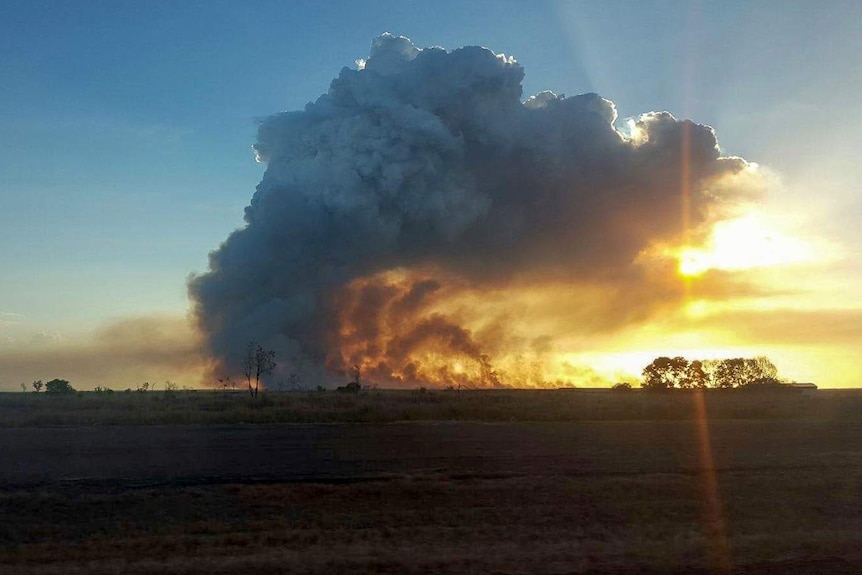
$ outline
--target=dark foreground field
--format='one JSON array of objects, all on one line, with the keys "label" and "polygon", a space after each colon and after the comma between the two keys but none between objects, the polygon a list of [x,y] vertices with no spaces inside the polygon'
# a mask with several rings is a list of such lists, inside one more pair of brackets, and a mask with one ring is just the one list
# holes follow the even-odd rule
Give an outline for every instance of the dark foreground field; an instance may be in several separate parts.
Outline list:
[{"label": "dark foreground field", "polygon": [[[858,393],[827,393],[813,398],[761,397],[741,409],[738,396],[673,398],[661,410],[652,398],[627,397],[624,410],[605,395],[573,394],[556,401],[576,406],[567,421],[557,404],[554,421],[503,421],[503,410],[487,395],[486,421],[335,424],[101,425],[58,427],[39,422],[0,429],[0,573],[446,573],[862,573],[862,423],[853,413]],[[533,402],[553,400],[524,394],[523,412],[537,409]],[[517,398],[506,397],[506,409],[517,411]],[[706,425],[697,417],[712,414]]]}]

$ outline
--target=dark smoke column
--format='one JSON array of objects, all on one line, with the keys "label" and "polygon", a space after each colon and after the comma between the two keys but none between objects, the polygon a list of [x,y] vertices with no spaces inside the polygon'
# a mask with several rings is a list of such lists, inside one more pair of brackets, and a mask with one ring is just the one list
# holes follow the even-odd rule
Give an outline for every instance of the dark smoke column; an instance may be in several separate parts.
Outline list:
[{"label": "dark smoke column", "polygon": [[638,124],[642,136],[637,143],[616,131],[614,104],[592,93],[565,99],[546,91],[522,103],[523,69],[512,59],[478,47],[417,49],[408,39],[385,34],[375,39],[363,70],[343,69],[325,94],[301,111],[276,114],[261,122],[255,150],[268,167],[245,213],[246,226],[232,233],[209,257],[209,270],[188,282],[195,317],[213,357],[215,374],[236,374],[245,346],[252,339],[276,351],[280,367],[289,370],[291,361],[300,358],[312,381],[326,379],[326,362],[339,329],[337,291],[353,280],[396,268],[433,268],[476,285],[505,284],[511,277],[532,274],[586,280],[594,276],[632,282],[631,263],[651,242],[679,235],[681,134],[685,129],[694,224],[711,198],[697,183],[744,167],[743,160],[720,158],[712,129],[678,120],[665,113],[643,115]]}]

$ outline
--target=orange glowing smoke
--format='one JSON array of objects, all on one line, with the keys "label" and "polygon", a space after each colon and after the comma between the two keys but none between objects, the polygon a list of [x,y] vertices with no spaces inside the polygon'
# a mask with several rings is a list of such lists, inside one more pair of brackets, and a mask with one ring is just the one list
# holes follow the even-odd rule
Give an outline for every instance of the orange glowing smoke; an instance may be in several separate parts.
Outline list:
[{"label": "orange glowing smoke", "polygon": [[419,384],[437,386],[499,387],[503,386],[538,387],[572,384],[559,378],[549,382],[546,355],[535,340],[516,350],[507,339],[510,334],[499,323],[491,321],[483,325],[466,312],[466,289],[456,281],[447,281],[446,285],[423,272],[398,270],[355,280],[337,293],[332,303],[337,324],[330,332],[328,367],[330,371],[346,377],[354,366],[359,366],[363,380],[386,386],[411,386]]}]

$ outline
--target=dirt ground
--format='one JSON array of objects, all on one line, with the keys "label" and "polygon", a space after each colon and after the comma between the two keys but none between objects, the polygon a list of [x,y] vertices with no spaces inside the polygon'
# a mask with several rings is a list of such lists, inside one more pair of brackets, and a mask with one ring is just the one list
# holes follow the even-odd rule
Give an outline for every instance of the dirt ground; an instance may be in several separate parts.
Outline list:
[{"label": "dirt ground", "polygon": [[862,422],[804,419],[800,420],[717,420],[704,427],[696,421],[614,421],[546,423],[433,423],[321,425],[140,426],[0,429],[0,574],[131,573],[743,573],[862,573]]}]

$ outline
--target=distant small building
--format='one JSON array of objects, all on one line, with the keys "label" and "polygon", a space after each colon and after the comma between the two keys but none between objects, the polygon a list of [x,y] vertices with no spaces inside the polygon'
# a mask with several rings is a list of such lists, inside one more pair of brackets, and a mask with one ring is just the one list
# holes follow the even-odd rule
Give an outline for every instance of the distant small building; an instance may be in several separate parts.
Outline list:
[{"label": "distant small building", "polygon": [[792,389],[800,392],[805,395],[813,394],[818,388],[814,383],[806,382],[799,383],[795,382],[789,384]]}]

